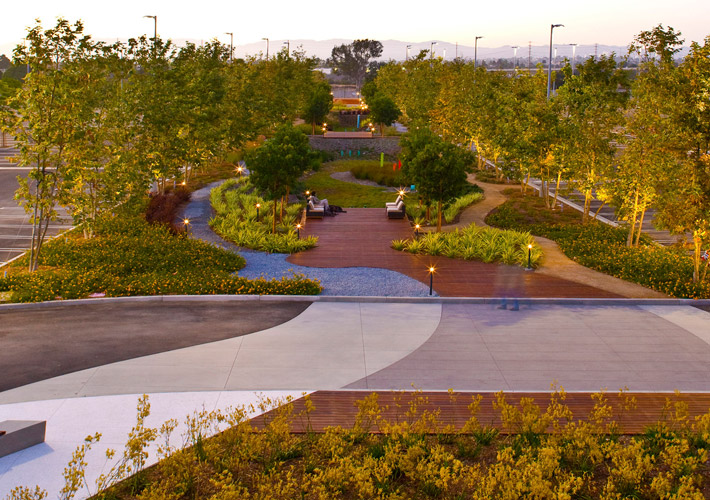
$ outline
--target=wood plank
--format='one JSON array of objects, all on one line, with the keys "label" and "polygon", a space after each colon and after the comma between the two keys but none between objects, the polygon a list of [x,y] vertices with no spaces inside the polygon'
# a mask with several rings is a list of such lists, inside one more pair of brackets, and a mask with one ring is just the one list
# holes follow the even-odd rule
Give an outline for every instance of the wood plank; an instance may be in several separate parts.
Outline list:
[{"label": "wood plank", "polygon": [[579,283],[527,271],[519,267],[455,259],[439,256],[414,255],[392,249],[390,245],[393,240],[413,237],[412,228],[407,220],[388,219],[384,208],[348,208],[346,213],[320,220],[308,220],[306,227],[300,231],[303,236],[316,236],[320,239],[317,247],[288,257],[288,262],[302,266],[326,268],[359,267],[383,268],[399,272],[428,285],[429,281],[428,267],[433,266],[437,269],[434,276],[434,290],[442,297],[484,297],[557,298],[619,298],[619,295]]}]

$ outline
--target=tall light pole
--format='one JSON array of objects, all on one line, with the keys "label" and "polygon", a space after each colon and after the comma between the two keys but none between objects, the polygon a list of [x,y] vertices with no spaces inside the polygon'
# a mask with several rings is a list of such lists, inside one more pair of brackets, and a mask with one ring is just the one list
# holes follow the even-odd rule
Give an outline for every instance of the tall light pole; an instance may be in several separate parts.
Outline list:
[{"label": "tall light pole", "polygon": [[433,46],[439,43],[435,41],[430,43],[430,61],[434,60],[433,59]]},{"label": "tall light pole", "polygon": [[512,48],[514,52],[514,71],[517,67],[517,51],[519,47],[520,46],[512,46]]},{"label": "tall light pole", "polygon": [[553,48],[552,44],[553,36],[553,32],[554,28],[559,27],[565,26],[561,24],[551,24],[550,35],[549,59],[548,64],[548,71],[547,94],[547,100],[550,96],[551,84],[551,79],[552,57],[552,52]]},{"label": "tall light pole", "polygon": [[233,61],[233,33],[231,32],[224,33],[230,35],[230,63],[234,62]]},{"label": "tall light pole", "polygon": [[477,67],[477,44],[479,39],[483,38],[483,36],[475,36],[474,58],[474,71]]},{"label": "tall light pole", "polygon": [[284,42],[283,41],[282,45],[286,45],[287,47],[287,57],[290,57],[290,40],[288,40]]},{"label": "tall light pole", "polygon": [[268,61],[269,57],[269,38],[263,38],[261,39],[266,41],[266,58]]},{"label": "tall light pole", "polygon": [[154,38],[153,36],[154,44],[154,48],[157,41],[157,15],[145,15],[144,18],[152,18],[154,21]]},{"label": "tall light pole", "polygon": [[577,44],[575,43],[571,43],[570,46],[572,46],[573,51],[572,56],[572,75],[574,76],[575,67],[576,53],[576,48]]},{"label": "tall light pole", "polygon": [[411,45],[406,45],[406,52],[405,61],[409,59],[409,52],[411,48]]}]

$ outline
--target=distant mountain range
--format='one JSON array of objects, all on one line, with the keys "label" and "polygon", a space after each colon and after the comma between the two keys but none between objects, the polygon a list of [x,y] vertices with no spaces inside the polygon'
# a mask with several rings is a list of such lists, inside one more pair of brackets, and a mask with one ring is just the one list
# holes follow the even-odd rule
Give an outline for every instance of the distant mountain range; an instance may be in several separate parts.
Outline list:
[{"label": "distant mountain range", "polygon": [[[379,60],[404,60],[406,56],[415,57],[422,50],[430,50],[432,42],[437,42],[433,45],[434,57],[444,57],[447,61],[458,57],[473,60],[475,47],[436,40],[424,42],[410,42],[395,40],[383,40],[383,53]],[[354,41],[348,39],[310,40],[300,39],[290,41],[290,47],[292,51],[301,46],[309,56],[326,59],[330,56],[333,47],[343,44],[348,44]],[[592,45],[578,45],[574,50],[579,61],[595,54],[599,55],[615,53],[619,55],[626,55],[628,46],[594,44]],[[529,56],[532,60],[549,57],[549,45],[521,45],[517,50],[518,65],[525,66]],[[478,45],[478,59],[513,59],[515,51],[513,46],[486,47]],[[235,58],[250,55],[266,54],[266,41],[235,45]],[[573,46],[565,45],[554,45],[558,57],[572,59]],[[269,52],[271,56],[286,46],[286,40],[269,40]],[[174,44],[184,46],[188,41],[199,45],[203,40],[187,39],[173,39]],[[681,56],[687,54],[689,49],[685,48],[680,52]],[[11,48],[7,55],[11,55]]]}]

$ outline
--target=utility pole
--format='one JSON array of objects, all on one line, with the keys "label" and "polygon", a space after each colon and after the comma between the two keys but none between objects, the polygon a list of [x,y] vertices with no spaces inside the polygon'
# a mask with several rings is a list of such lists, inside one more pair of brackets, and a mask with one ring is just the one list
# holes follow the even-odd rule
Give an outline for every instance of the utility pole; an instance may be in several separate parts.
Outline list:
[{"label": "utility pole", "polygon": [[528,73],[532,72],[531,71],[531,58],[532,50],[531,41],[529,41],[529,46],[528,65]]},{"label": "utility pole", "polygon": [[475,36],[474,58],[474,71],[477,67],[477,44],[479,39],[483,38],[483,36]]}]

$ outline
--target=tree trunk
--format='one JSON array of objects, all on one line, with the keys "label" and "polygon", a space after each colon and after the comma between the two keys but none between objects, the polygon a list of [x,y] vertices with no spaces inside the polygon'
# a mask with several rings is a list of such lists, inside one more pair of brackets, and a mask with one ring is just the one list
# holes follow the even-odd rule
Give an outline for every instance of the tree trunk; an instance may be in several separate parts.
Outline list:
[{"label": "tree trunk", "polygon": [[383,125],[384,124],[380,123],[380,128],[381,136],[382,138],[384,134],[383,129]]},{"label": "tree trunk", "polygon": [[315,135],[315,121],[312,121],[312,135]]},{"label": "tree trunk", "polygon": [[638,199],[639,195],[637,189],[636,193],[630,226],[629,234],[628,234],[626,246],[631,247],[632,246],[636,223],[638,210]]},{"label": "tree trunk", "polygon": [[442,201],[440,200],[439,199],[437,209],[438,207],[437,224],[437,232],[441,232],[442,222]]},{"label": "tree trunk", "polygon": [[594,215],[593,220],[597,220],[597,217],[601,210],[605,205],[606,201],[603,201],[599,208],[597,210]]},{"label": "tree trunk", "polygon": [[561,176],[562,172],[558,172],[558,175],[556,183],[555,194],[554,198],[553,209],[556,208],[558,200],[559,187],[561,179]]},{"label": "tree trunk", "polygon": [[523,195],[526,195],[527,193],[527,188],[529,184],[530,176],[530,172],[528,172],[523,185]]},{"label": "tree trunk", "polygon": [[276,226],[277,206],[277,201],[275,198],[273,201],[273,215],[272,230],[272,234],[276,234]]},{"label": "tree trunk", "polygon": [[699,273],[701,257],[701,247],[702,241],[699,232],[695,231],[693,236],[694,246],[694,261],[693,282],[698,282],[700,278],[700,273]]},{"label": "tree trunk", "polygon": [[426,220],[429,221],[430,219],[430,211],[431,207],[430,204],[427,204],[426,207]]},{"label": "tree trunk", "polygon": [[638,247],[640,242],[640,238],[642,233],[643,223],[645,216],[646,208],[644,205],[644,207],[641,211],[641,215],[638,230],[636,237],[634,246]]}]

